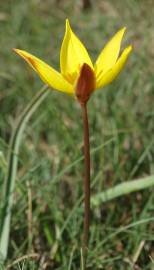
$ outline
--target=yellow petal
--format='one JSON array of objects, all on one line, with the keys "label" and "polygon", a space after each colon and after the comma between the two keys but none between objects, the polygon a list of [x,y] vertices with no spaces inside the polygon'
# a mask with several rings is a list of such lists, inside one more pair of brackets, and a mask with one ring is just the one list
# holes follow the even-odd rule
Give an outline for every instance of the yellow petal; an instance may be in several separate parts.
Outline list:
[{"label": "yellow petal", "polygon": [[100,79],[99,78],[100,73],[106,73],[109,69],[113,68],[112,67],[116,62],[119,55],[122,38],[126,29],[125,27],[124,27],[115,34],[112,38],[106,45],[100,54],[97,60],[96,59],[95,68],[96,79]]},{"label": "yellow petal", "polygon": [[65,80],[62,75],[50,66],[38,58],[31,54],[25,51],[17,49],[14,49],[14,51],[22,57],[38,74],[43,81],[50,86],[55,89],[60,91],[68,93],[73,94],[73,86]]},{"label": "yellow petal", "polygon": [[79,73],[81,67],[84,63],[88,64],[93,70],[93,65],[86,49],[79,39],[78,38],[73,32],[71,28],[68,20],[66,20],[66,29],[64,37],[61,48],[60,57],[60,62],[61,72],[66,79],[71,83],[74,83]]},{"label": "yellow petal", "polygon": [[123,68],[126,61],[129,55],[132,50],[132,46],[131,45],[129,46],[125,49],[120,57],[116,63],[108,72],[104,74],[103,72],[101,77],[100,75],[100,79],[96,81],[96,88],[104,87],[106,85],[110,83],[115,79],[122,69]]}]

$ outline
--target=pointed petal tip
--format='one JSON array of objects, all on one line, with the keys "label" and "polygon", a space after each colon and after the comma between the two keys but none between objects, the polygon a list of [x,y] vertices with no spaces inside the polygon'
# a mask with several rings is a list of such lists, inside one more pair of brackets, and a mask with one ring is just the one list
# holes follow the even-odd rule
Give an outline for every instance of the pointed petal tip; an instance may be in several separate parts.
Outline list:
[{"label": "pointed petal tip", "polygon": [[127,29],[127,27],[126,26],[122,27],[119,31],[119,35],[120,33],[123,37],[124,34]]},{"label": "pointed petal tip", "polygon": [[36,71],[37,67],[37,62],[35,58],[36,58],[36,57],[32,55],[29,53],[28,53],[25,51],[19,49],[13,48],[13,51],[23,58],[26,62],[32,66]]},{"label": "pointed petal tip", "polygon": [[69,20],[70,19],[66,18],[66,24],[69,24]]},{"label": "pointed petal tip", "polygon": [[124,49],[126,50],[124,50],[126,54],[128,54],[133,50],[133,46],[131,45],[130,45],[129,46]]},{"label": "pointed petal tip", "polygon": [[12,49],[15,53],[19,53],[17,52],[21,50],[14,48],[13,48]]},{"label": "pointed petal tip", "polygon": [[23,51],[19,49],[13,48],[12,50],[16,53],[21,56],[23,56]]},{"label": "pointed petal tip", "polygon": [[66,22],[66,30],[71,30],[69,19],[67,17]]},{"label": "pointed petal tip", "polygon": [[122,28],[124,32],[127,30],[127,27],[125,26]]}]

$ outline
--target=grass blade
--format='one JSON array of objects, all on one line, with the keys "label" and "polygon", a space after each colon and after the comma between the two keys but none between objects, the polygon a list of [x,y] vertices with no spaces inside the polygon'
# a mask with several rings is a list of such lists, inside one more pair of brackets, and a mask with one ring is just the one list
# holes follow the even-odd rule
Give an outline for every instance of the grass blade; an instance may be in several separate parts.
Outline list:
[{"label": "grass blade", "polygon": [[13,191],[14,189],[16,176],[18,160],[18,156],[20,143],[22,138],[25,127],[30,118],[48,94],[47,86],[44,86],[36,95],[31,101],[26,108],[19,119],[18,123],[16,127],[12,136],[9,149],[8,162],[8,169],[5,181],[4,193],[3,201],[2,199],[3,206],[0,221],[0,258],[3,262],[6,259],[7,255],[9,239],[10,225],[11,215],[11,211],[13,200]]},{"label": "grass blade", "polygon": [[152,176],[145,177],[140,179],[128,181],[117,185],[114,187],[110,188],[105,191],[102,192],[95,195],[91,198],[91,202],[93,206],[97,206],[100,205],[100,204],[108,201],[119,197],[127,194],[141,190],[154,186],[154,175],[150,175]]}]

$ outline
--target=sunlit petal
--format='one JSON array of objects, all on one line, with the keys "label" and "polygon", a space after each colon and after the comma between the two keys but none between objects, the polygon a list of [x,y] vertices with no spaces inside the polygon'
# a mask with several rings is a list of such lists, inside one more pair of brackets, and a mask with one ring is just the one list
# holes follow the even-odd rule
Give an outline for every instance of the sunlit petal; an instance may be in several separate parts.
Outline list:
[{"label": "sunlit petal", "polygon": [[122,54],[116,63],[106,74],[102,73],[102,76],[100,76],[99,80],[96,80],[96,88],[100,88],[110,83],[115,79],[122,69],[132,49],[132,46],[128,46],[123,52]]},{"label": "sunlit petal", "polygon": [[43,81],[54,89],[64,92],[72,94],[73,92],[73,87],[70,83],[65,80],[62,75],[50,66],[38,58],[31,54],[25,51],[17,49],[14,49],[14,51],[22,57],[38,74]]},{"label": "sunlit petal", "polygon": [[81,67],[84,63],[88,64],[92,69],[93,67],[93,66],[90,58],[87,51],[84,46],[78,38],[73,32],[71,28],[68,20],[66,20],[66,29],[64,37],[61,48],[60,57],[60,66],[62,75],[71,83],[75,83],[74,82],[78,75]]},{"label": "sunlit petal", "polygon": [[95,66],[95,70],[96,78],[100,79],[99,78],[100,73],[105,73],[110,69],[111,69],[116,62],[119,55],[122,38],[126,29],[125,27],[123,28],[117,32],[107,44],[102,51],[99,56],[97,60],[96,61]]}]

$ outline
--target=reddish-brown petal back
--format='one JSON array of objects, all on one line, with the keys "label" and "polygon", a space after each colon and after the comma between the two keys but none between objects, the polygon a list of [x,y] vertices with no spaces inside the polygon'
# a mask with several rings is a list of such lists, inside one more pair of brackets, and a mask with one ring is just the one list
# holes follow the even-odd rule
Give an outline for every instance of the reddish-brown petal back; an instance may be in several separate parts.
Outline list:
[{"label": "reddish-brown petal back", "polygon": [[85,104],[89,99],[92,92],[94,91],[95,87],[95,75],[93,71],[89,65],[85,63],[84,63],[81,68],[80,70],[80,74],[77,81],[75,89],[75,93],[78,100],[81,104]]}]

